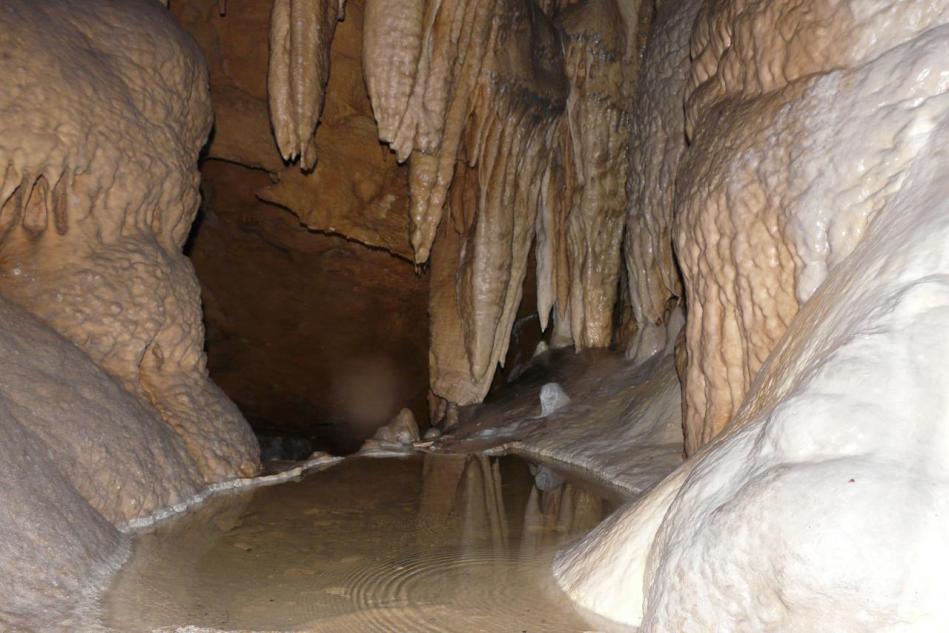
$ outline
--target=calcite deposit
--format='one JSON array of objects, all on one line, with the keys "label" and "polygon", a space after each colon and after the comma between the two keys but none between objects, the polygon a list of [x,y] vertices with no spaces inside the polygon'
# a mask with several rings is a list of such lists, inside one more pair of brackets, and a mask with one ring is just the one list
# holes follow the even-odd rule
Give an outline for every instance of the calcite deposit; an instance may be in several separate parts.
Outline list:
[{"label": "calcite deposit", "polygon": [[345,0],[274,0],[271,18],[269,78],[268,83],[271,120],[278,146],[284,158],[289,161],[299,159],[303,168],[310,169],[316,164],[316,149],[314,136],[323,106],[330,65],[330,49],[337,21],[343,17]]},{"label": "calcite deposit", "polygon": [[[496,556],[510,535],[499,465],[486,454],[513,451],[540,460],[521,525],[524,560],[536,555],[544,527],[563,533],[600,520],[603,505],[565,480],[553,461],[629,502],[554,560],[556,581],[577,604],[646,633],[940,631],[949,620],[947,512],[949,267],[949,151],[949,4],[927,0],[682,0],[305,0],[237,4],[223,17],[219,0],[180,0],[170,10],[198,43],[186,36],[155,0],[8,0],[0,6],[0,348],[0,472],[0,629],[74,630],[71,604],[93,592],[129,552],[125,533],[258,471],[258,447],[241,413],[207,377],[205,321],[214,373],[260,428],[307,449],[336,426],[334,450],[349,450],[371,435],[365,453],[476,452],[420,465],[432,477],[421,500],[425,536],[405,542],[430,550],[434,524],[457,520]],[[191,227],[199,204],[197,157],[205,144],[204,203],[197,231]],[[205,316],[191,262],[181,255],[185,243],[204,285]]]},{"label": "calcite deposit", "polygon": [[0,628],[52,623],[65,616],[67,607],[105,578],[125,556],[125,540],[115,527],[185,501],[203,487],[203,479],[180,438],[155,412],[126,391],[119,382],[95,365],[86,354],[21,308],[0,297],[0,350],[5,361],[0,372],[0,470],[5,481],[0,506],[0,563],[5,571],[0,578]]},{"label": "calcite deposit", "polygon": [[0,345],[5,362],[0,377],[0,426],[4,480],[0,526],[0,566],[4,568],[0,602],[0,628],[55,625],[64,617],[68,606],[101,582],[124,555],[125,542],[118,529],[189,501],[210,483],[257,472],[257,444],[238,411],[206,377],[198,283],[181,251],[198,203],[196,158],[211,126],[207,79],[200,53],[157,3],[145,0],[72,2],[13,0],[0,6],[0,174]]},{"label": "calcite deposit", "polygon": [[563,588],[584,605],[650,632],[728,631],[936,631],[949,616],[942,592],[949,554],[941,517],[949,497],[943,471],[946,375],[946,260],[945,145],[949,127],[945,57],[949,10],[933,3],[820,2],[804,13],[796,2],[746,3],[737,0],[703,8],[692,31],[692,77],[687,95],[687,129],[692,142],[682,162],[676,200],[677,243],[689,305],[686,427],[693,449],[724,427],[725,432],[649,493],[560,557],[556,570]]},{"label": "calcite deposit", "polygon": [[630,302],[636,327],[634,337],[629,343],[628,356],[642,363],[667,345],[666,332],[670,302],[682,294],[673,248],[675,183],[680,159],[686,148],[685,123],[683,101],[690,68],[689,43],[691,26],[702,3],[698,0],[678,3],[663,2],[657,10],[644,53],[639,85],[633,98],[629,161],[628,198],[624,252]]},{"label": "calcite deposit", "polygon": [[180,251],[198,204],[196,158],[211,125],[206,76],[198,50],[154,2],[104,4],[101,11],[78,10],[68,3],[8,3],[3,9],[6,90],[0,96],[0,163],[5,164],[0,196],[4,229],[0,252],[3,264],[0,292],[37,315],[78,346],[174,428],[208,481],[256,471],[256,443],[239,412],[206,377],[199,292],[191,267]]},{"label": "calcite deposit", "polygon": [[407,1],[394,4],[373,0],[366,4],[364,68],[380,136],[410,168],[411,241],[417,263],[431,259],[431,382],[433,394],[458,405],[483,400],[498,364],[504,361],[532,244],[536,240],[538,316],[545,330],[551,314],[578,348],[610,344],[626,202],[626,170],[630,120],[629,106],[637,72],[645,19],[638,2],[537,3],[523,0],[498,0],[484,3]]}]

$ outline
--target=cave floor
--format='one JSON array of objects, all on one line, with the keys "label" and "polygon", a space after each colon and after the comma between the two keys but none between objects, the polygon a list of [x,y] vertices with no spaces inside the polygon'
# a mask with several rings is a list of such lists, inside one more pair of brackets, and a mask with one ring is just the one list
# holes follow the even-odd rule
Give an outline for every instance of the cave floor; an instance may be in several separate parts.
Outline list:
[{"label": "cave floor", "polygon": [[519,458],[432,454],[405,458],[349,458],[338,465],[292,482],[215,498],[196,511],[137,535],[131,560],[121,570],[97,607],[102,628],[113,631],[254,631],[375,632],[456,631],[567,632],[621,630],[578,613],[553,583],[549,565],[557,547],[593,527],[613,506],[588,488],[567,483],[544,492],[536,489],[529,464]]}]

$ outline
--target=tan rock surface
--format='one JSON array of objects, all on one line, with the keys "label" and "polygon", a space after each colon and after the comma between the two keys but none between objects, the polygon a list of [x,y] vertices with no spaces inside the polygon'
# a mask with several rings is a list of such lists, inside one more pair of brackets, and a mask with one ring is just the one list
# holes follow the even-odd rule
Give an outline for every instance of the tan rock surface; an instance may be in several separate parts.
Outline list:
[{"label": "tan rock surface", "polygon": [[186,502],[212,482],[257,471],[256,442],[237,410],[206,377],[199,295],[192,269],[180,252],[198,203],[196,159],[211,124],[205,69],[198,50],[158,3],[147,0],[70,2],[13,0],[0,6],[0,174],[0,356],[0,469],[4,482],[0,503],[0,627],[4,630],[76,630],[67,614],[76,602],[101,585],[126,554],[126,543],[116,528]]},{"label": "tan rock surface", "polygon": [[256,472],[256,442],[236,408],[207,378],[198,287],[189,262],[180,254],[198,203],[196,157],[210,126],[206,73],[197,48],[156,3],[134,2],[78,12],[67,3],[12,5],[2,17],[10,22],[4,45],[9,90],[0,94],[0,160],[5,173],[0,191],[4,227],[1,246],[0,291],[52,325],[149,406],[153,406],[179,435],[208,482]]},{"label": "tan rock surface", "polygon": [[629,193],[624,250],[628,289],[636,332],[626,351],[631,358],[642,361],[660,351],[666,344],[665,327],[670,299],[683,295],[673,248],[675,179],[680,158],[686,147],[684,96],[690,69],[689,44],[692,24],[701,5],[698,0],[685,3],[664,2],[657,11],[646,47],[631,117]]}]

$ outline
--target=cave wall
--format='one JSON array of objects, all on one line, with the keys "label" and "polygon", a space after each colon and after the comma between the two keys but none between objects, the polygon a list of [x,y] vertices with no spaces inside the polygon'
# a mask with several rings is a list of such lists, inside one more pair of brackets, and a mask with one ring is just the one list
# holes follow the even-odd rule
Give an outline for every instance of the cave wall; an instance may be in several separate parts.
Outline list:
[{"label": "cave wall", "polygon": [[[408,171],[379,143],[361,67],[363,2],[347,2],[344,21],[328,20],[336,37],[326,40],[330,73],[320,63],[304,69],[293,90],[305,90],[315,109],[304,115],[306,132],[295,126],[287,138],[304,138],[285,153],[289,159],[309,150],[300,165],[285,163],[272,133],[269,117],[278,95],[268,91],[268,70],[273,63],[266,43],[284,5],[267,1],[230,2],[223,16],[215,0],[179,0],[170,9],[201,46],[208,59],[215,128],[202,171],[203,215],[188,247],[203,289],[210,373],[262,433],[304,436],[331,450],[350,451],[404,406],[409,406],[421,422],[427,420],[428,275],[412,263],[408,232]],[[283,113],[297,121],[297,111]],[[315,84],[310,81],[309,72],[317,72]],[[314,117],[323,114],[318,128]]]},{"label": "cave wall", "polygon": [[190,255],[202,285],[211,375],[234,399],[259,433],[307,437],[333,451],[351,451],[404,406],[410,406],[423,421],[427,410],[427,366],[425,353],[428,337],[426,308],[427,278],[416,274],[412,265],[388,253],[337,237],[311,231],[284,209],[254,199],[255,192],[271,183],[268,173],[212,159],[204,164],[204,210],[190,246]]},{"label": "cave wall", "polygon": [[206,72],[199,50],[158,3],[148,0],[70,2],[11,0],[0,5],[0,203],[0,454],[0,568],[0,627],[4,630],[77,630],[69,610],[98,590],[129,553],[125,527],[184,509],[213,484],[255,474],[259,467],[257,442],[238,410],[207,377],[198,288],[192,268],[180,251],[199,203],[197,158],[212,123]]},{"label": "cave wall", "polygon": [[949,127],[945,51],[949,35],[949,11],[940,4],[827,1],[807,3],[734,1],[702,4],[693,21],[688,4],[675,6],[679,18],[658,21],[665,41],[688,41],[689,77],[682,94],[688,147],[681,153],[674,196],[674,235],[688,305],[684,381],[687,442],[694,455],[652,491],[617,514],[557,560],[556,573],[569,594],[587,607],[650,632],[876,630],[935,631],[949,618],[942,593],[949,555],[941,513],[949,497],[944,475],[947,373],[944,335],[947,326],[945,145]]}]

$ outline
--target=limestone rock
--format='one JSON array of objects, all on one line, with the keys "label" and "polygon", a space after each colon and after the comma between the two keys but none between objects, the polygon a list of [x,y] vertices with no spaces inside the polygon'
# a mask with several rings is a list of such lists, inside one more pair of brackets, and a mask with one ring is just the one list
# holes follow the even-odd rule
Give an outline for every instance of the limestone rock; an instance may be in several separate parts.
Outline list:
[{"label": "limestone rock", "polygon": [[686,409],[693,448],[724,426],[726,430],[637,503],[620,512],[559,558],[556,570],[564,589],[586,606],[651,633],[727,631],[934,631],[949,617],[942,590],[949,568],[949,547],[941,517],[949,498],[945,474],[945,435],[949,312],[946,182],[949,105],[946,90],[949,9],[929,3],[818,2],[805,13],[793,2],[751,3],[737,0],[704,6],[692,34],[693,67],[687,119],[692,143],[682,164],[683,186],[677,193],[678,242],[688,296]]},{"label": "limestone rock", "polygon": [[432,324],[430,372],[432,392],[459,405],[480,402],[486,395],[499,362],[503,364],[522,291],[531,243],[536,235],[538,317],[544,330],[553,307],[577,348],[610,344],[626,193],[625,170],[629,131],[629,103],[642,42],[640,4],[600,0],[585,3],[494,0],[484,3],[408,1],[394,4],[371,0],[366,4],[364,67],[381,139],[388,142],[400,160],[410,159],[412,243],[416,262],[431,261],[430,311]]},{"label": "limestone rock", "polygon": [[85,353],[25,311],[0,296],[0,352],[5,360],[0,371],[0,470],[5,481],[0,498],[0,565],[5,570],[0,579],[0,628],[40,625],[61,618],[84,593],[98,588],[124,558],[127,544],[115,527],[185,501],[203,488],[204,480],[180,437],[151,409],[126,391],[121,384],[94,364]]},{"label": "limestone rock", "polygon": [[388,442],[392,442],[402,444],[409,444],[419,440],[419,430],[413,414],[411,410],[404,408],[387,425],[380,428],[375,435],[375,439]]},{"label": "limestone rock", "polygon": [[378,452],[403,451],[412,450],[412,444],[420,440],[419,429],[411,409],[403,408],[388,424],[379,428],[373,437],[366,441],[360,452],[367,453]]},{"label": "limestone rock", "polygon": [[0,93],[0,164],[4,174],[0,188],[1,292],[35,314],[79,346],[145,404],[154,408],[179,435],[207,481],[254,473],[258,467],[256,442],[236,408],[206,377],[199,292],[192,268],[180,252],[198,204],[196,157],[211,127],[206,74],[198,49],[155,2],[142,1],[77,6],[51,0],[43,3],[25,2],[6,3],[0,15],[3,26],[3,68],[7,89]]},{"label": "limestone rock", "polygon": [[202,285],[208,345],[208,365],[211,377],[237,404],[260,433],[305,436],[336,454],[354,451],[404,406],[410,406],[423,423],[427,388],[427,276],[417,274],[408,261],[345,239],[310,231],[285,210],[254,199],[255,192],[271,183],[267,173],[212,159],[203,165],[203,207],[201,224],[190,245],[190,256]]},{"label": "limestone rock", "polygon": [[299,159],[303,169],[312,169],[316,162],[316,150],[314,136],[323,106],[330,65],[330,49],[337,21],[342,19],[345,0],[275,0],[270,18],[270,59],[268,77],[270,116],[278,146],[284,159],[291,162]]}]

